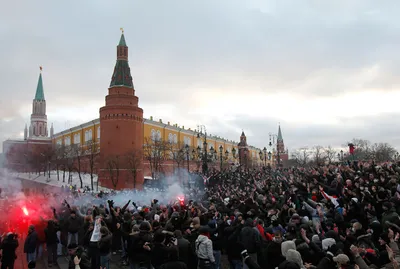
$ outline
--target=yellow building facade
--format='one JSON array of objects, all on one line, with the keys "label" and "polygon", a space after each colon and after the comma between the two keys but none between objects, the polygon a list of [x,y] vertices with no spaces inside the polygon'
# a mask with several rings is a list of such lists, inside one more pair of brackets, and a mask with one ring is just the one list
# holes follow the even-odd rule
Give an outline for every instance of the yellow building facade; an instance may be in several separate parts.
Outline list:
[{"label": "yellow building facade", "polygon": [[[189,128],[168,122],[164,123],[161,119],[157,121],[153,120],[153,116],[148,119],[144,119],[143,128],[144,143],[156,140],[164,141],[169,143],[178,149],[188,145],[191,151],[199,147],[203,149],[204,135],[199,135],[199,130]],[[100,144],[100,119],[96,119],[85,123],[65,130],[57,133],[52,136],[52,141],[55,146],[64,146],[79,145],[83,147],[89,142],[94,142]],[[235,151],[238,156],[238,142],[226,139],[213,135],[208,134],[206,138],[208,150],[212,148],[216,151],[217,156],[220,156],[220,147],[222,147],[224,157],[224,161],[236,163],[238,158],[231,153]],[[259,155],[260,149],[249,145],[248,149],[250,158],[253,164],[262,165],[263,161],[260,160]],[[174,158],[170,155],[170,159]],[[102,149],[98,147],[100,151]]]}]

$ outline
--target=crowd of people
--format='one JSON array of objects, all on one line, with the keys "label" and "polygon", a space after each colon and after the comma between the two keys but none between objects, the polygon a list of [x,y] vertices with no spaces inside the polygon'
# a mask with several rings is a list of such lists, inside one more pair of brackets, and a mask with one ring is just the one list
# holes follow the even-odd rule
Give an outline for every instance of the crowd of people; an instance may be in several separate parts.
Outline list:
[{"label": "crowd of people", "polygon": [[[120,199],[114,199],[115,194],[103,194],[83,204],[70,196],[90,195],[81,193],[69,194],[68,198],[49,209],[50,214],[38,222],[30,225],[23,246],[27,261],[33,264],[46,248],[49,266],[57,264],[57,256],[68,254],[71,269],[109,269],[111,260],[121,256],[120,265],[135,269],[218,269],[223,268],[240,269],[244,268],[283,269],[343,269],[398,268],[400,228],[400,187],[399,182],[400,164],[393,162],[381,163],[354,161],[313,167],[265,168],[249,170],[240,167],[234,171],[214,172],[206,178],[204,191],[185,190],[185,197],[164,197],[165,193],[146,202],[139,201],[134,194],[121,204]],[[12,268],[14,256],[10,254],[18,247],[18,240],[12,232],[3,236],[1,247],[3,252],[1,268]]]}]

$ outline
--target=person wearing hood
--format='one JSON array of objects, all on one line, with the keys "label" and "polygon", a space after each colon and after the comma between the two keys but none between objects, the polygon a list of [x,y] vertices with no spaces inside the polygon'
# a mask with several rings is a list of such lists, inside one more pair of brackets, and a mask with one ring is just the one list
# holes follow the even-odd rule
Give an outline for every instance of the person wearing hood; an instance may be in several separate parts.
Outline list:
[{"label": "person wearing hood", "polygon": [[36,261],[36,247],[38,243],[38,236],[34,226],[32,225],[30,225],[28,230],[28,234],[25,240],[24,247],[24,253],[26,253],[27,262],[29,263],[31,261]]},{"label": "person wearing hood", "polygon": [[[85,252],[83,248],[78,246],[78,245],[74,243],[69,245],[68,246],[68,252],[70,256],[68,269],[77,269],[75,268],[84,269],[90,269],[91,267],[91,263]],[[78,263],[77,264],[74,262],[78,261]],[[79,267],[75,266],[79,264]]]},{"label": "person wearing hood", "polygon": [[100,267],[103,268],[109,268],[112,243],[112,236],[110,232],[107,227],[103,226],[100,229],[101,238],[98,242],[98,246],[100,257]]},{"label": "person wearing hood", "polygon": [[198,258],[198,264],[197,268],[200,269],[210,269],[214,268],[215,260],[213,252],[213,248],[212,241],[209,239],[210,235],[210,231],[209,227],[205,226],[201,226],[199,230],[199,235],[195,243],[195,251]]},{"label": "person wearing hood", "polygon": [[150,222],[144,221],[140,223],[139,232],[131,234],[128,247],[128,253],[129,261],[131,268],[138,268],[141,266],[148,269],[152,268],[151,261],[151,255],[153,240],[150,232],[151,228]]},{"label": "person wearing hood", "polygon": [[[253,220],[251,219],[247,219],[245,223],[245,226],[241,231],[239,236],[239,240],[244,246],[252,260],[257,263],[257,252],[261,245],[261,237],[259,233],[255,230],[254,229]],[[245,264],[244,267],[246,269],[247,267]]]},{"label": "person wearing hood", "polygon": [[1,243],[0,248],[2,251],[2,258],[1,256],[2,267],[0,268],[9,269],[13,269],[14,267],[14,263],[17,257],[15,252],[19,244],[18,245],[18,241],[16,238],[16,234],[12,233],[8,233],[4,239]]},{"label": "person wearing hood", "polygon": [[48,264],[50,268],[52,265],[57,263],[57,245],[59,242],[57,235],[58,227],[54,221],[49,219],[47,227],[44,230],[46,241],[46,245],[48,253]]}]

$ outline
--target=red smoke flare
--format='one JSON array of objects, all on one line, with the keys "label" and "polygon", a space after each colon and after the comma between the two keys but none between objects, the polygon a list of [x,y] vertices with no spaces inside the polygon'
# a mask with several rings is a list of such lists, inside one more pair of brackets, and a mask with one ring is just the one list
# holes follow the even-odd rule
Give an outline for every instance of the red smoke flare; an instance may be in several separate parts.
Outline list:
[{"label": "red smoke flare", "polygon": [[22,208],[23,213],[27,216],[29,216],[29,213],[26,207],[25,206],[23,207]]}]

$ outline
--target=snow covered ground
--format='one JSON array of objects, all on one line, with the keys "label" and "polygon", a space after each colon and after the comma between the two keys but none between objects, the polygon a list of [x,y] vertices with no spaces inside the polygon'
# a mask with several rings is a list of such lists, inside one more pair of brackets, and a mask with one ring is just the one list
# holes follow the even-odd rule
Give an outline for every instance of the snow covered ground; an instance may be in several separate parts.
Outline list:
[{"label": "snow covered ground", "polygon": [[[68,185],[68,172],[65,173],[65,182],[63,182],[63,171],[59,171],[59,181],[57,175],[57,171],[50,171],[50,177],[49,179],[47,172],[45,177],[42,172],[40,176],[35,173],[26,173],[8,172],[9,176],[18,177],[27,180],[31,180],[36,182],[45,184],[57,187],[68,186],[72,186],[76,185],[77,189],[81,189],[80,186],[81,186],[78,173],[72,171],[71,176],[72,182]],[[83,183],[83,187],[87,186],[91,189],[91,183],[90,174],[81,174]],[[94,175],[93,182],[94,190],[96,190],[97,182],[97,175]],[[109,189],[104,188],[99,185],[99,191],[102,190],[104,191]]]}]

